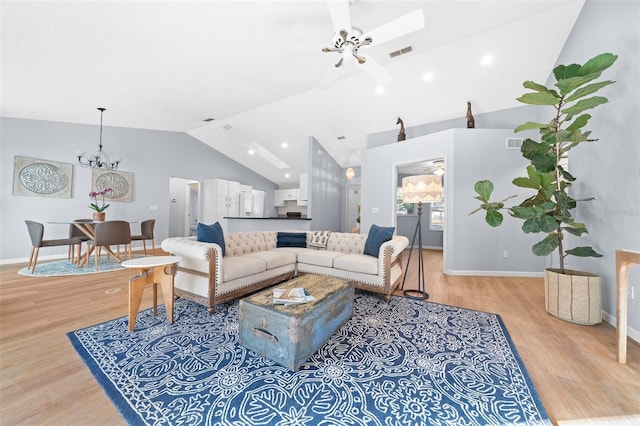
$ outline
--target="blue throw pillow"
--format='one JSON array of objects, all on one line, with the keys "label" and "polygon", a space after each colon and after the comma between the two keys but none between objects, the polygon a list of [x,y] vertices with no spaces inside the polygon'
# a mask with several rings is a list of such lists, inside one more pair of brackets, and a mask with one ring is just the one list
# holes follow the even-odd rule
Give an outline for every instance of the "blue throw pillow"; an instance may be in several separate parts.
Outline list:
[{"label": "blue throw pillow", "polygon": [[277,238],[276,247],[301,247],[306,248],[306,233],[299,233],[277,232]]},{"label": "blue throw pillow", "polygon": [[392,239],[395,227],[380,227],[374,224],[371,227],[368,234],[363,253],[371,256],[378,257],[379,251],[382,244],[387,241]]},{"label": "blue throw pillow", "polygon": [[215,222],[215,223],[211,225],[207,225],[200,223],[197,224],[197,241],[211,243],[216,243],[221,247],[222,251],[222,256],[224,256],[226,248],[225,243],[224,237],[223,230],[219,222]]}]

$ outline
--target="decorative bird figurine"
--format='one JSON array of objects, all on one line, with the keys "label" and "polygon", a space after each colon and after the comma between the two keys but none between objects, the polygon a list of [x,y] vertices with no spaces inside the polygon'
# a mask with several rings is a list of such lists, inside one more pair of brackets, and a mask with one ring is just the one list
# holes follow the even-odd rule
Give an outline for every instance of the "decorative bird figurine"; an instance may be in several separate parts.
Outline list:
[{"label": "decorative bird figurine", "polygon": [[404,141],[406,138],[405,130],[403,120],[399,117],[398,116],[396,124],[400,124],[400,131],[399,131],[397,140],[400,141]]},{"label": "decorative bird figurine", "polygon": [[467,128],[475,128],[475,120],[472,113],[471,108],[471,102],[467,100],[467,110],[466,114],[467,124]]}]

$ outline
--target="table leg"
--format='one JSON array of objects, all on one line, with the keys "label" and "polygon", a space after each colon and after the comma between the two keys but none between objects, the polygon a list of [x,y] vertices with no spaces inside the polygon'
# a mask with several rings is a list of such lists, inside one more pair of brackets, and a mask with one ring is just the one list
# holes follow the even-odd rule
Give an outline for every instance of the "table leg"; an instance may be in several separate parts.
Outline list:
[{"label": "table leg", "polygon": [[[153,316],[156,317],[157,315],[157,283],[155,282],[155,278],[153,280]],[[150,272],[155,276],[155,270]]]},{"label": "table leg", "polygon": [[627,348],[627,318],[628,302],[627,297],[629,285],[628,281],[629,269],[632,264],[640,264],[640,252],[629,251],[625,250],[616,250],[616,276],[617,298],[616,326],[617,348],[617,359],[619,363],[626,364]]},{"label": "table leg", "polygon": [[173,315],[174,311],[173,307],[174,301],[174,276],[176,272],[176,264],[171,265],[161,266],[155,268],[155,276],[159,279],[161,286],[167,314],[168,323],[173,323]]},{"label": "table leg", "polygon": [[[134,277],[129,281],[129,332],[135,331],[134,330],[137,314],[139,310],[144,289],[147,285],[154,282],[153,273],[146,269],[142,269],[141,274]],[[154,315],[155,313],[155,305],[154,307]],[[154,306],[155,304],[155,297],[154,299]]]}]

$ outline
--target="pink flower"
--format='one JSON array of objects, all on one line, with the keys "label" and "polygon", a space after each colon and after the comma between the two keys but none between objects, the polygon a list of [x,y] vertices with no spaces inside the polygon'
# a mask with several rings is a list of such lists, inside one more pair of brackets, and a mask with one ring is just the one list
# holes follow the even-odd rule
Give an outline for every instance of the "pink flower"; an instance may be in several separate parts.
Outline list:
[{"label": "pink flower", "polygon": [[[98,192],[92,191],[89,194],[90,197],[94,199],[94,203],[90,204],[90,208],[98,213],[102,212],[108,208],[110,204],[105,204],[105,194],[113,192],[112,188],[107,187],[102,189],[102,190]],[[102,197],[102,206],[98,205],[98,201],[97,199],[98,195]]]}]

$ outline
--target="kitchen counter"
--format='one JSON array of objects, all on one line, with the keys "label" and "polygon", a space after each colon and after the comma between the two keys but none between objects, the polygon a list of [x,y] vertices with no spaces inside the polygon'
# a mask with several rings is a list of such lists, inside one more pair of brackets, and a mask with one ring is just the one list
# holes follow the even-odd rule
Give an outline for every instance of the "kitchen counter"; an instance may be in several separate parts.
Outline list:
[{"label": "kitchen counter", "polygon": [[306,231],[310,230],[311,218],[303,217],[289,217],[284,216],[280,217],[225,217],[227,225],[226,232],[270,231]]},{"label": "kitchen counter", "polygon": [[303,217],[295,217],[279,216],[277,217],[224,217],[224,219],[230,219],[255,220],[312,220],[311,218]]}]

